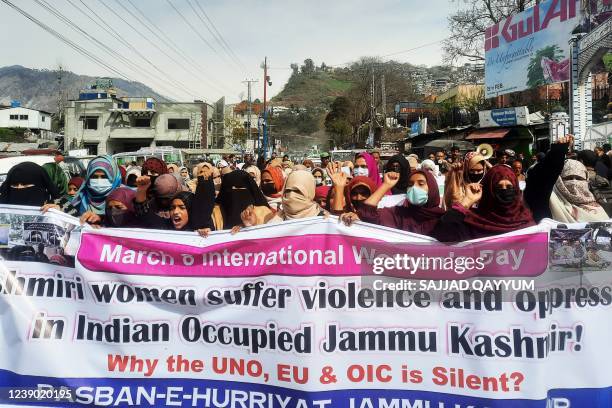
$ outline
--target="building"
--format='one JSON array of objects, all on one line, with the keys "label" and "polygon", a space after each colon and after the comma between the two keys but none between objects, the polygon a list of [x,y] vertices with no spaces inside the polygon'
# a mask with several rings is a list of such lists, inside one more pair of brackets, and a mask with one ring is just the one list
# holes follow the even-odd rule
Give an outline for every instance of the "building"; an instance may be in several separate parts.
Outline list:
[{"label": "building", "polygon": [[424,118],[432,119],[436,116],[438,108],[434,103],[414,102],[399,102],[395,107],[395,113],[398,124],[408,128],[412,123]]},{"label": "building", "polygon": [[86,148],[92,154],[109,154],[137,150],[142,147],[169,146],[180,148],[205,148],[216,147],[214,127],[214,107],[202,101],[186,102],[157,102],[154,98],[142,97],[118,97],[112,87],[101,88],[95,87],[81,92],[78,100],[72,100],[66,109],[65,124],[65,145],[67,149]]},{"label": "building", "polygon": [[[251,102],[251,115],[249,116],[248,101],[242,101],[238,103],[225,105],[225,122],[230,125],[225,127],[226,138],[231,139],[234,146],[236,147],[242,143],[247,152],[252,153],[257,150],[258,146],[261,142],[260,137],[260,126],[262,121],[263,103]],[[249,121],[251,127],[249,139],[248,135]],[[244,139],[244,143],[240,142]]]},{"label": "building", "polygon": [[51,113],[19,106],[14,107],[6,106],[2,106],[0,109],[0,128],[19,128],[28,129],[41,138],[47,138],[51,130]]},{"label": "building", "polygon": [[436,103],[443,103],[458,107],[466,107],[478,105],[482,101],[484,100],[484,85],[461,84],[463,85],[458,85],[441,94],[436,97]]}]

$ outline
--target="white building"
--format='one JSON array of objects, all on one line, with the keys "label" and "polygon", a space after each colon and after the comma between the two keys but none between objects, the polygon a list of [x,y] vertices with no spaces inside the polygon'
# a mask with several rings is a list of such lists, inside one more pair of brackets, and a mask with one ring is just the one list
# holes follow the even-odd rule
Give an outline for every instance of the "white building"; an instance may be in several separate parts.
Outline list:
[{"label": "white building", "polygon": [[[80,99],[72,101],[66,109],[65,130],[65,145],[67,149],[82,148],[88,149],[90,154],[110,154],[122,152],[135,151],[142,147],[171,146],[178,148],[205,148],[216,147],[213,115],[214,107],[201,101],[187,102],[158,102],[152,98],[140,97],[119,98],[111,90],[94,89],[81,92]],[[195,147],[195,141],[200,143]]]},{"label": "white building", "polygon": [[43,111],[22,107],[0,107],[0,128],[20,128],[29,129],[33,132],[44,138],[51,129],[51,113]]}]

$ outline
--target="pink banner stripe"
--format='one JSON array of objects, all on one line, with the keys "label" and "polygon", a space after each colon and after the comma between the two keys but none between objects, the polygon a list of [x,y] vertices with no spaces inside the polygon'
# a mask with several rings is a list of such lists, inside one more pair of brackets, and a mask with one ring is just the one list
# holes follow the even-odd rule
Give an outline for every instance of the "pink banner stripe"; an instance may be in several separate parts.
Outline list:
[{"label": "pink banner stripe", "polygon": [[458,274],[457,269],[422,268],[412,274],[402,270],[386,270],[383,275],[406,277],[418,279],[451,279],[481,276],[527,277],[540,275],[546,270],[548,263],[548,233],[538,233],[491,239],[470,245],[447,245],[439,243],[390,243],[368,238],[331,234],[318,234],[242,240],[201,247],[165,242],[117,237],[88,233],[83,235],[77,258],[85,268],[95,271],[135,275],[202,277],[255,277],[269,275],[310,276],[364,276],[373,274],[372,260],[381,255],[437,258],[452,259],[463,257],[477,258],[484,255],[486,260],[493,260],[481,270],[468,270]]}]

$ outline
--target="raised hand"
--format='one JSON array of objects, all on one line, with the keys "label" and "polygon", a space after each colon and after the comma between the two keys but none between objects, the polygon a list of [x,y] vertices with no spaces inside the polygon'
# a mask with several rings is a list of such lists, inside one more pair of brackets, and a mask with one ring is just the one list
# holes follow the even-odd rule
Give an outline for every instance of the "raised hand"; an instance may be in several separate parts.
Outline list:
[{"label": "raised hand", "polygon": [[326,171],[330,178],[332,182],[333,186],[344,189],[343,188],[347,185],[348,179],[347,175],[342,171],[340,162],[333,163],[329,163],[327,166]]},{"label": "raised hand", "polygon": [[566,134],[568,135],[559,138],[556,142],[558,144],[564,144],[569,143],[571,147],[574,141],[574,136],[571,134]]},{"label": "raised hand", "polygon": [[253,205],[249,205],[246,209],[241,212],[241,219],[244,226],[247,227],[257,225],[257,219],[255,214],[254,207]]},{"label": "raised hand", "polygon": [[385,173],[383,181],[385,185],[389,188],[391,188],[395,186],[398,182],[400,177],[400,174],[396,172],[388,172],[386,173]]},{"label": "raised hand", "polygon": [[148,189],[151,185],[151,178],[148,176],[139,176],[136,180],[136,185],[138,190],[148,190]]},{"label": "raised hand", "polygon": [[478,183],[471,183],[466,186],[465,191],[465,195],[464,199],[462,203],[464,207],[469,209],[475,204],[481,200],[482,196],[482,186]]}]

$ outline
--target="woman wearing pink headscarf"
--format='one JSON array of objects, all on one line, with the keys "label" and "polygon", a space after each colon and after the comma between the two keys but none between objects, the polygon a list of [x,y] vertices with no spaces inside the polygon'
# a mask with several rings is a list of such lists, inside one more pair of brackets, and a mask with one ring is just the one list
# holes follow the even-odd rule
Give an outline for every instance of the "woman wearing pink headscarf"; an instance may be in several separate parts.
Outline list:
[{"label": "woman wearing pink headscarf", "polygon": [[[358,154],[355,160],[355,165],[353,171],[355,177],[359,176],[363,176],[367,177],[374,182],[377,188],[382,185],[382,181],[376,160],[374,158],[370,153],[365,152]],[[388,191],[387,194],[391,194]]]}]

